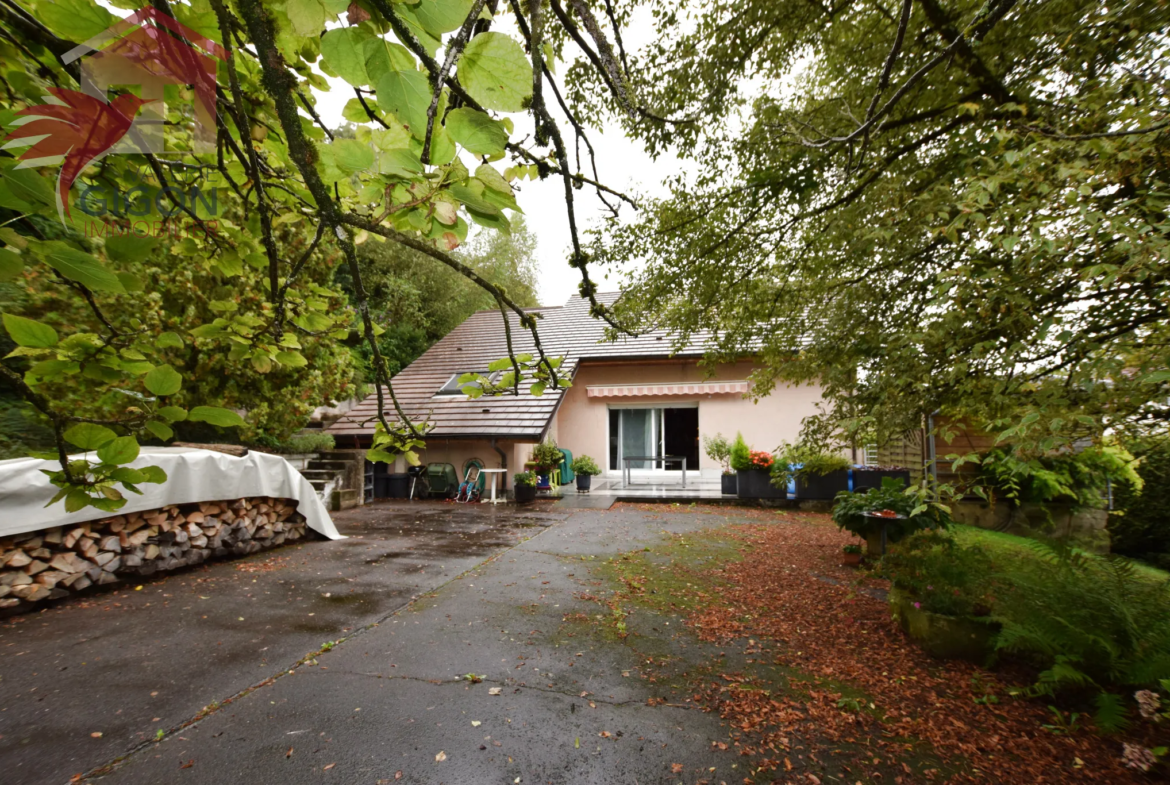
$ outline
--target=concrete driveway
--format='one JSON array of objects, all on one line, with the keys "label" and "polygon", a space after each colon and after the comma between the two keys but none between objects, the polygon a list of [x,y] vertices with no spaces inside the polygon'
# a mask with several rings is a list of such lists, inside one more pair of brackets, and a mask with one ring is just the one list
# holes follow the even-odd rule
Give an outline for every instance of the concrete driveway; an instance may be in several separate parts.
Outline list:
[{"label": "concrete driveway", "polygon": [[[578,783],[743,782],[742,758],[714,746],[728,735],[718,718],[692,706],[686,685],[649,681],[640,670],[645,653],[611,640],[596,619],[599,581],[590,569],[612,555],[719,522],[710,516],[616,510],[555,513],[547,507],[524,510],[419,503],[377,505],[339,514],[334,520],[350,540],[305,543],[238,562],[221,563],[5,621],[0,629],[0,780],[9,785],[70,782],[71,778],[151,785],[162,783]],[[669,613],[650,632],[686,667],[686,647],[699,648]]]}]

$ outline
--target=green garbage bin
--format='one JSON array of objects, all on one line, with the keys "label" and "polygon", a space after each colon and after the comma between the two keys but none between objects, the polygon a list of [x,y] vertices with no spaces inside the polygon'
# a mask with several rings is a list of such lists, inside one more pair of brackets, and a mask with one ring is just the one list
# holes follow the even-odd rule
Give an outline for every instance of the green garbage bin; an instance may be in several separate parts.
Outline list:
[{"label": "green garbage bin", "polygon": [[559,467],[560,471],[560,485],[571,484],[575,479],[575,475],[571,468],[573,457],[571,451],[562,448],[560,451],[564,457],[564,459]]}]

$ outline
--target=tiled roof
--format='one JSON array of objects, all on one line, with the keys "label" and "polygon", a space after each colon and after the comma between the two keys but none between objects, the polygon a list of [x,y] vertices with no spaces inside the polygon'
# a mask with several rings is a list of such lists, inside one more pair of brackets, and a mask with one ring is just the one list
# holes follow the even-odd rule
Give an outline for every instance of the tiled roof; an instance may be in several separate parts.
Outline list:
[{"label": "tiled roof", "polygon": [[[524,439],[540,439],[565,393],[548,388],[542,396],[531,396],[525,383],[519,396],[507,395],[469,399],[464,396],[438,396],[434,395],[454,374],[485,370],[490,362],[508,355],[502,317],[498,311],[476,312],[391,380],[396,394],[408,415],[435,423],[434,436]],[[592,359],[628,359],[672,356],[669,334],[661,331],[605,343],[605,323],[590,316],[588,302],[575,295],[564,306],[532,309],[541,315],[537,328],[547,355],[565,357],[564,372],[572,376],[579,361]],[[377,407],[376,396],[372,394],[331,426],[327,432],[338,436],[372,434]],[[510,315],[514,350],[518,353],[534,350],[530,334],[519,326],[517,316]],[[702,356],[703,333],[674,356]],[[619,293],[598,294],[598,301],[609,305],[618,299]],[[386,398],[387,420],[396,419],[388,394]]]}]

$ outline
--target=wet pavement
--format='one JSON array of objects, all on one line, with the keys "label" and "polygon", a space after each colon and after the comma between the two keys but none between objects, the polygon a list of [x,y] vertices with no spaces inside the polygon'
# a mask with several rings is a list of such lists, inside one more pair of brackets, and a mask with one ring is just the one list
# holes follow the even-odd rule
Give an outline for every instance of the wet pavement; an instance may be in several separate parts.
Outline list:
[{"label": "wet pavement", "polygon": [[[721,522],[713,516],[641,512],[628,508],[579,511],[417,503],[376,505],[338,514],[334,520],[350,540],[302,543],[245,560],[213,564],[159,581],[59,605],[38,614],[9,619],[0,626],[0,778],[7,785],[68,782],[78,774],[92,781],[154,785],[161,783],[631,783],[743,781],[735,755],[711,746],[728,735],[716,716],[694,709],[685,690],[637,678],[642,653],[606,640],[598,624],[566,622],[594,618],[599,606],[588,594],[601,584],[589,569],[610,556]],[[661,643],[676,650],[691,645],[676,618]]]}]

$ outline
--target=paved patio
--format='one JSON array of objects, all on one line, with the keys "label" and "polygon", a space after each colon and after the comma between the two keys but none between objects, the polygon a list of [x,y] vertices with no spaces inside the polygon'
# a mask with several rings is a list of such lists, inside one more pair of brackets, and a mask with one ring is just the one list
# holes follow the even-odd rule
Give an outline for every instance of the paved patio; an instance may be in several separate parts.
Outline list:
[{"label": "paved patio", "polygon": [[[306,543],[235,562],[224,562],[6,620],[0,626],[0,759],[6,785],[108,780],[117,783],[373,783],[664,782],[683,767],[687,780],[741,781],[740,756],[713,746],[728,735],[716,715],[694,710],[688,693],[638,678],[642,654],[571,627],[566,620],[597,611],[586,595],[600,585],[589,568],[610,556],[721,522],[719,517],[630,510],[556,512],[544,501],[525,509],[415,502],[377,504],[335,516],[348,540]],[[700,651],[675,616],[646,634],[685,658]]]}]

